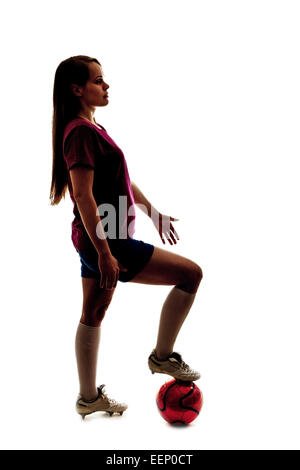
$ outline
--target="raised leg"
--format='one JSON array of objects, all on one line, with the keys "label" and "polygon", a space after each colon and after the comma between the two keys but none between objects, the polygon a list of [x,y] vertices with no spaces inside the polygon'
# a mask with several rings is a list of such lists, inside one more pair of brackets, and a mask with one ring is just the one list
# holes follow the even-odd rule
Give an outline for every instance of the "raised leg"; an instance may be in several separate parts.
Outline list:
[{"label": "raised leg", "polygon": [[131,282],[157,285],[172,285],[174,286],[168,295],[164,303],[162,308],[156,347],[156,353],[159,359],[167,357],[173,350],[174,344],[183,323],[194,301],[195,296],[202,278],[202,271],[199,265],[187,258],[160,248],[155,247],[152,257],[145,267],[133,278]]},{"label": "raised leg", "polygon": [[155,348],[158,359],[165,359],[173,352],[174,344],[183,323],[189,312],[194,300],[196,293],[192,294],[184,291],[176,287],[173,287],[167,297],[163,305],[161,314],[156,346]]}]

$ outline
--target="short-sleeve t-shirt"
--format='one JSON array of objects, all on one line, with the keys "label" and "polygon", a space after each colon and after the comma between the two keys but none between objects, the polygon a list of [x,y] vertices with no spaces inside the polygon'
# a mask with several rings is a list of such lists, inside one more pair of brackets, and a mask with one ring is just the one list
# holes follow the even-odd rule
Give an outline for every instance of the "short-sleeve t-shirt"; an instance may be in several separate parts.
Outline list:
[{"label": "short-sleeve t-shirt", "polygon": [[[111,237],[107,235],[108,244],[111,238],[115,239],[124,238],[132,238],[135,231],[135,216],[134,199],[128,170],[125,158],[122,151],[108,134],[103,126],[99,127],[82,118],[75,118],[65,126],[63,141],[63,155],[68,171],[68,187],[71,199],[74,205],[71,237],[74,247],[81,253],[88,253],[95,249],[82,221],[73,193],[69,170],[76,166],[84,166],[94,169],[93,195],[98,208],[100,204],[111,204],[115,209],[116,235]],[[102,228],[107,234],[106,225]],[[103,216],[100,211],[101,221]],[[103,212],[105,217],[108,212]]]}]

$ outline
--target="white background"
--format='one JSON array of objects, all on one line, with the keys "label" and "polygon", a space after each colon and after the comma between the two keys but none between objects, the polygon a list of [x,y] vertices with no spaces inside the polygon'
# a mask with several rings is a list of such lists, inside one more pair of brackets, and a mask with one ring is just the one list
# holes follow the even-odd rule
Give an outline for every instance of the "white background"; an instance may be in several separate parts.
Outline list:
[{"label": "white background", "polygon": [[[212,1],[177,0],[117,1],[66,0],[58,2],[18,1],[2,3],[1,11],[1,227],[2,292],[1,297],[1,448],[12,449],[299,449],[299,350],[299,126],[300,122],[299,1]],[[205,274],[194,303],[175,344],[183,359],[203,375],[197,383],[204,395],[204,406],[198,418],[187,428],[172,428],[160,417],[155,404],[155,394],[168,377],[150,374],[146,359],[155,345],[161,306],[171,287],[120,283],[102,325],[98,383],[105,383],[108,394],[130,405],[122,417],[98,413],[81,421],[74,408],[79,386],[73,341],[83,306],[79,259],[71,241],[72,204],[69,195],[56,207],[50,206],[52,93],[55,70],[61,61],[78,53],[98,58],[111,92],[108,107],[97,109],[95,117],[124,151],[130,176],[158,210],[181,220],[175,223],[180,239],[176,246],[163,245],[150,220],[138,208],[135,237],[196,261]]]}]

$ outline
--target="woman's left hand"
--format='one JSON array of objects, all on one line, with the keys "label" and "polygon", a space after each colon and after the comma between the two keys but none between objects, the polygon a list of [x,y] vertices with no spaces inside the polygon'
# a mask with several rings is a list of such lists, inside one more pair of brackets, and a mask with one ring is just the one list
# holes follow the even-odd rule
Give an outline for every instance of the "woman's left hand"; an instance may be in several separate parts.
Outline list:
[{"label": "woman's left hand", "polygon": [[172,221],[178,221],[179,219],[163,214],[159,212],[152,220],[153,223],[158,232],[163,243],[165,244],[165,239],[164,241],[163,236],[165,236],[171,245],[176,244],[177,242],[176,238],[175,240],[175,235],[179,241],[179,237],[171,222]]}]

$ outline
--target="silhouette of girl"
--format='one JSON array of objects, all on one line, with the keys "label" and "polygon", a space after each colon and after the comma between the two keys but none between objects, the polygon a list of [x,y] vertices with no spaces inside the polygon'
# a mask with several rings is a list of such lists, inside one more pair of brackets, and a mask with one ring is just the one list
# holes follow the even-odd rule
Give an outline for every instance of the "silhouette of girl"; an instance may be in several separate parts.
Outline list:
[{"label": "silhouette of girl", "polygon": [[[108,93],[109,85],[104,81],[102,66],[97,59],[81,55],[66,59],[59,64],[55,74],[53,94],[53,120],[52,127],[53,149],[52,176],[50,195],[51,205],[59,204],[68,189],[73,205],[72,242],[80,258],[83,295],[82,313],[76,335],[75,345],[80,387],[80,391],[76,404],[76,411],[83,417],[96,411],[117,412],[121,414],[128,406],[108,397],[103,391],[104,385],[96,387],[96,372],[101,323],[112,299],[118,281],[173,286],[162,307],[156,346],[148,357],[148,365],[151,371],[170,375],[178,380],[191,381],[198,380],[201,375],[186,364],[179,353],[172,350],[181,327],[192,305],[202,278],[202,271],[199,265],[189,259],[134,238],[135,204],[150,217],[164,244],[166,238],[172,246],[179,238],[172,222],[178,220],[155,209],[137,186],[130,179],[124,154],[102,126],[95,121],[94,114],[97,107],[107,106],[109,102]],[[104,232],[103,214],[108,212],[108,232]]]}]

